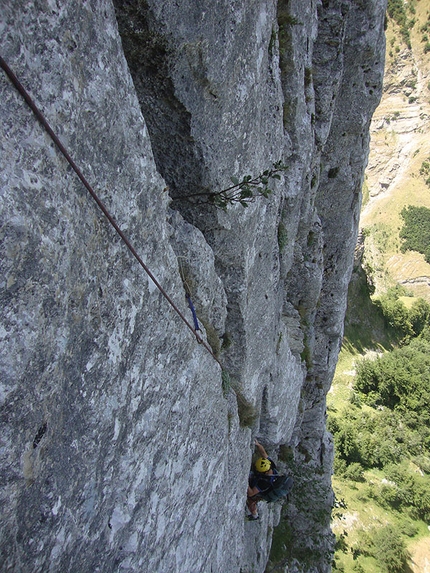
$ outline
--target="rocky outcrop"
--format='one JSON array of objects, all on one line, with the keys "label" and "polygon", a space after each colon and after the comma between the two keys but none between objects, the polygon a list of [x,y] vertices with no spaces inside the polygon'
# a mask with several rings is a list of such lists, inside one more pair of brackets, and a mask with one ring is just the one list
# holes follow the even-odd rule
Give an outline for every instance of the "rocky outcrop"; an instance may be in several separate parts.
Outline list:
[{"label": "rocky outcrop", "polygon": [[[2,53],[153,274],[188,321],[193,322],[184,293],[191,294],[205,339],[218,361],[196,339],[122,243],[5,75],[0,75],[2,129],[1,178],[2,271],[1,376],[2,478],[2,525],[0,543],[4,571],[262,572],[266,568],[274,526],[288,527],[283,558],[285,571],[329,571],[332,543],[329,526],[332,443],[325,429],[325,400],[337,358],[357,230],[363,172],[367,159],[369,121],[379,98],[383,64],[383,6],[378,0],[303,2],[295,0],[202,3],[141,0],[76,3],[46,0],[39,3],[5,1],[0,25]],[[247,477],[256,435],[275,458],[296,476],[296,486],[285,508],[262,506],[259,523],[244,521]],[[203,194],[229,187],[231,178],[259,174],[280,160],[287,166],[269,198],[217,210]]]}]

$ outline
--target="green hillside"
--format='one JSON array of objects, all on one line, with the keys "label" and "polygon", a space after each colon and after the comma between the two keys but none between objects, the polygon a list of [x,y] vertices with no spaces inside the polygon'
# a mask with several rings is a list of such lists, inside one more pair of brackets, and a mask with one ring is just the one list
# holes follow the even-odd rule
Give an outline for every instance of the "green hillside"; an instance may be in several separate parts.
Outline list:
[{"label": "green hillside", "polygon": [[[426,257],[425,247],[417,250],[405,249],[403,231],[405,222],[402,214],[411,206],[430,209],[430,2],[426,0],[416,0],[407,3],[400,0],[390,0],[388,4],[387,35],[386,69],[383,98],[374,116],[371,129],[371,147],[365,185],[361,224],[366,235],[364,263],[378,295],[397,283],[406,284],[411,292],[430,301],[430,265]],[[428,223],[421,230],[423,235],[430,233]]]},{"label": "green hillside", "polygon": [[389,0],[387,24],[387,53],[384,95],[373,121],[370,159],[363,192],[364,202],[361,221],[364,245],[361,259],[354,271],[350,286],[344,340],[333,385],[328,397],[328,425],[335,438],[336,455],[333,485],[336,496],[332,525],[338,543],[332,570],[348,573],[427,573],[430,560],[430,268],[429,260],[430,212],[430,2],[426,0],[415,1]]},{"label": "green hillside", "polygon": [[[361,305],[364,328],[360,330],[355,324],[347,324],[345,340],[334,385],[328,397],[328,426],[335,439],[336,453],[333,485],[337,500],[333,515],[333,528],[337,538],[337,550],[333,569],[348,572],[426,572],[418,563],[428,555],[429,548],[430,498],[430,303],[405,296],[403,288],[394,288],[378,301],[372,303],[362,270],[351,284],[350,297],[353,305]],[[409,310],[404,303],[405,298],[411,302]]]}]

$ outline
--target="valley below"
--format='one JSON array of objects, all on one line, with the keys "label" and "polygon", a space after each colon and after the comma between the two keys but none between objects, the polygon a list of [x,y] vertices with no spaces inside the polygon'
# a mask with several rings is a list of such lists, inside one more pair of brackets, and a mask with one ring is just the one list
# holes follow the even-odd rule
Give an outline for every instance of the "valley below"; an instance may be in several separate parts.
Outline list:
[{"label": "valley below", "polygon": [[[336,499],[333,515],[332,527],[337,539],[337,548],[332,570],[348,573],[390,573],[397,572],[430,573],[430,521],[416,518],[413,513],[383,496],[400,490],[399,483],[387,476],[387,467],[366,467],[357,453],[357,462],[352,452],[346,466],[338,451],[345,453],[348,430],[344,417],[351,415],[352,425],[360,418],[372,421],[387,412],[385,406],[377,406],[361,401],[355,389],[357,371],[363,359],[374,360],[405,344],[386,324],[379,300],[396,289],[402,289],[395,299],[409,309],[420,299],[430,303],[430,265],[423,254],[412,250],[402,251],[401,232],[404,222],[401,211],[409,206],[430,208],[430,177],[426,170],[430,155],[430,46],[428,39],[430,28],[430,3],[423,0],[410,3],[406,13],[409,24],[409,41],[402,37],[401,30],[394,18],[388,18],[386,67],[382,100],[373,117],[369,160],[365,178],[356,265],[351,281],[344,340],[333,384],[328,396],[329,426],[334,434],[337,453],[333,483]],[[400,463],[411,475],[428,480],[428,473],[409,459]],[[402,556],[388,540],[382,541],[382,531],[398,536],[398,543],[405,549]],[[393,561],[387,565],[388,556]]]},{"label": "valley below", "polygon": [[426,177],[420,174],[423,164],[430,156],[430,52],[425,52],[425,29],[429,8],[428,2],[421,1],[416,4],[416,23],[410,32],[411,48],[398,41],[399,35],[397,26],[390,21],[387,31],[387,44],[386,67],[382,100],[373,117],[371,128],[371,141],[369,161],[366,173],[365,190],[360,226],[367,232],[364,260],[371,272],[377,293],[383,292],[396,283],[404,284],[415,294],[430,300],[430,264],[426,262],[423,255],[412,251],[400,252],[399,232],[403,223],[400,213],[403,208],[410,204],[430,208],[430,188],[426,183]]}]

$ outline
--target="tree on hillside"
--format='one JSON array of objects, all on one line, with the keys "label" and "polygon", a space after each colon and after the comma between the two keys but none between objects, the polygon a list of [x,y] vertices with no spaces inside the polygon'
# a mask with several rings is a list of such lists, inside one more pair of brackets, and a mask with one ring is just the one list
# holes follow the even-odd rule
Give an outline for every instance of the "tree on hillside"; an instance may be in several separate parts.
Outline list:
[{"label": "tree on hillside", "polygon": [[397,409],[407,413],[412,411],[428,418],[429,414],[430,394],[430,344],[425,340],[417,338],[408,345],[385,354],[375,360],[364,360],[358,365],[355,389],[362,393],[367,395],[371,394],[371,399],[374,404],[385,406],[391,409]]},{"label": "tree on hillside", "polygon": [[396,22],[400,29],[400,33],[404,42],[405,42],[409,49],[411,48],[410,33],[410,28],[414,25],[414,20],[409,20],[407,16],[405,4],[404,4],[403,0],[388,0],[387,8],[387,12],[389,17]]},{"label": "tree on hillside", "polygon": [[409,556],[402,538],[395,528],[390,526],[389,526],[376,530],[373,538],[374,548],[374,557],[387,573],[404,573],[407,569],[407,562]]},{"label": "tree on hillside", "polygon": [[401,247],[401,251],[412,250],[424,254],[425,260],[430,263],[430,209],[423,207],[419,207],[411,205],[402,209],[401,215],[404,220],[404,225],[400,232],[400,238],[404,241]]}]

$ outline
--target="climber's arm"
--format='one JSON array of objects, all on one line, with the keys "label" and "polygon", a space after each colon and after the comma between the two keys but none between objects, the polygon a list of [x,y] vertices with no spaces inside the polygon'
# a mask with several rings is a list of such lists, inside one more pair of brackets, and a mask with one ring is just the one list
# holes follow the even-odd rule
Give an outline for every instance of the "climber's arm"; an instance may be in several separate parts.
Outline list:
[{"label": "climber's arm", "polygon": [[264,447],[259,443],[257,439],[255,439],[255,445],[257,448],[262,458],[268,458],[268,455]]}]

